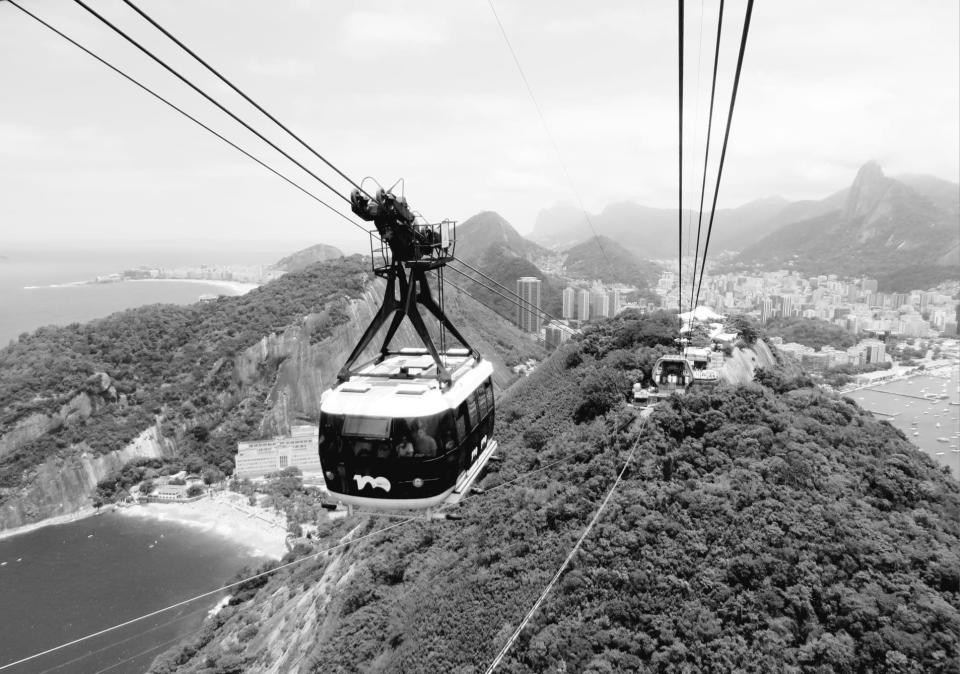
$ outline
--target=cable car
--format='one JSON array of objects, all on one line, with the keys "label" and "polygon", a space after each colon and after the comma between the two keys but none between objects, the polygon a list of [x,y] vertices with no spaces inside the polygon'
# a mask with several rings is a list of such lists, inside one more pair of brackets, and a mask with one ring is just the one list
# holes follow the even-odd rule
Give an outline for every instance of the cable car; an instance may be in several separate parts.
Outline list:
[{"label": "cable car", "polygon": [[633,384],[633,403],[643,406],[655,403],[676,393],[681,395],[696,387],[714,387],[720,382],[717,370],[708,367],[710,363],[709,351],[689,348],[682,354],[667,354],[659,358],[652,369],[650,387],[645,387],[640,383]]},{"label": "cable car", "polygon": [[[378,237],[371,232],[371,256],[374,273],[388,281],[383,303],[340,371],[337,386],[321,396],[319,454],[329,500],[335,505],[368,510],[421,510],[459,501],[469,490],[498,446],[493,437],[495,410],[491,363],[469,345],[443,312],[443,266],[454,257],[455,223],[417,224],[404,199],[382,189],[369,201],[356,190],[351,196],[353,212],[376,225]],[[409,318],[423,347],[389,348],[403,318]],[[391,316],[390,325],[378,355],[362,365],[356,363]],[[418,307],[424,308],[437,319],[440,347],[436,345]],[[427,280],[427,271],[437,271],[439,303],[433,298]],[[460,343],[459,347],[445,348],[447,333]]]}]

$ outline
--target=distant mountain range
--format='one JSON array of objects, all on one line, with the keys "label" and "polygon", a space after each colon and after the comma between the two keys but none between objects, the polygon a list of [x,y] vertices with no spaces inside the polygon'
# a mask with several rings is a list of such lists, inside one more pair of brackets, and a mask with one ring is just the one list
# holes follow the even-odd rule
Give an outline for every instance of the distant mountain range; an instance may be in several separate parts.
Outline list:
[{"label": "distant mountain range", "polygon": [[[852,186],[821,199],[790,202],[778,197],[757,200],[737,208],[717,210],[710,251],[730,250],[742,251],[738,262],[770,268],[792,267],[806,272],[861,273],[877,276],[917,276],[903,271],[924,267],[924,275],[932,279],[960,278],[960,185],[926,175],[906,175],[895,179],[886,177],[874,161],[861,168]],[[549,249],[563,249],[593,237],[594,233],[617,241],[625,248],[641,258],[676,258],[678,210],[650,208],[629,201],[610,205],[587,221],[581,210],[561,205],[540,212],[530,239]],[[704,214],[704,229],[710,215]],[[684,222],[692,215],[684,211]],[[698,216],[692,214],[694,227]]]},{"label": "distant mountain range", "polygon": [[[457,227],[456,256],[511,290],[515,291],[517,279],[523,276],[534,276],[541,279],[541,307],[554,316],[560,316],[562,290],[574,279],[599,280],[605,283],[623,283],[636,286],[643,292],[655,282],[661,270],[658,265],[638,257],[615,241],[606,237],[591,238],[565,250],[551,250],[525,238],[497,213],[486,210],[470,218]],[[518,309],[511,301],[483,288],[480,283],[468,280],[455,272],[446,275],[447,279],[458,285],[465,284],[467,291],[490,303],[502,313],[512,317]],[[476,274],[463,267],[464,271],[477,279]],[[497,288],[504,296],[511,294]]]},{"label": "distant mountain range", "polygon": [[916,270],[936,282],[944,278],[960,278],[960,194],[956,185],[925,176],[908,176],[899,180],[886,177],[878,164],[871,162],[860,168],[852,187],[827,199],[832,207],[822,214],[785,225],[743,250],[737,260],[741,263],[781,268],[791,267],[808,273],[842,273],[882,276],[907,269]]}]

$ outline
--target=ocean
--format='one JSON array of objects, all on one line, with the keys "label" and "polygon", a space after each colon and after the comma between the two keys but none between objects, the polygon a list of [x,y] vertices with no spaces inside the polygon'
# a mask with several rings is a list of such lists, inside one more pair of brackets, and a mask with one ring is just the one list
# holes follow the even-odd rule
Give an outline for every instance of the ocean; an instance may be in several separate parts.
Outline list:
[{"label": "ocean", "polygon": [[[942,465],[950,467],[954,477],[960,477],[960,404],[960,367],[954,366],[947,376],[922,375],[895,381],[879,386],[853,391],[846,395],[905,433],[908,439]],[[946,395],[947,399],[931,400],[925,397],[931,395]]]},{"label": "ocean", "polygon": [[[225,584],[245,565],[258,566],[262,561],[237,542],[173,524],[108,514],[45,528],[0,541],[0,666]],[[195,243],[96,243],[0,244],[0,346],[37,327],[87,321],[129,308],[157,302],[185,304],[196,302],[200,294],[224,292],[219,286],[174,281],[98,284],[76,283],[136,266],[267,265],[309,244],[274,242],[207,242]],[[156,655],[197,628],[219,597],[213,597],[4,671],[77,673],[144,671]]]},{"label": "ocean", "polygon": [[222,287],[191,282],[179,283],[175,281],[96,284],[79,283],[103,275],[139,266],[175,267],[209,265],[268,265],[303,247],[302,243],[280,242],[204,242],[118,243],[114,242],[48,243],[0,243],[0,347],[24,332],[30,332],[38,327],[89,321],[121,310],[154,303],[190,304],[197,301],[201,294],[224,294]]},{"label": "ocean", "polygon": [[[257,568],[265,559],[257,557],[242,542],[196,531],[187,526],[106,512],[96,517],[39,529],[0,541],[0,614],[4,619],[0,635],[0,666],[223,586],[243,567]],[[196,630],[222,595],[215,595],[4,671],[39,674],[49,672],[80,674],[110,672],[143,672],[158,654]]]}]

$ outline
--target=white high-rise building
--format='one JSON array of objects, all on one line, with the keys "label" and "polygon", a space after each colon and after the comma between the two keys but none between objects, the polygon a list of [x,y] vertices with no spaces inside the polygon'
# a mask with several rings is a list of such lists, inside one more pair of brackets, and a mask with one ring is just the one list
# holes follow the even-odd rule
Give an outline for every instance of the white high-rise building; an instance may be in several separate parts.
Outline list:
[{"label": "white high-rise building", "polygon": [[534,277],[522,277],[516,281],[517,288],[516,292],[521,298],[517,311],[517,324],[520,329],[528,333],[539,334],[542,322],[540,310],[541,304],[541,279]]},{"label": "white high-rise building", "polygon": [[577,319],[580,321],[587,321],[590,317],[590,292],[585,289],[581,289],[577,295]]},{"label": "white high-rise building", "polygon": [[576,314],[576,293],[575,289],[571,287],[564,288],[562,295],[562,318],[566,320],[575,318]]},{"label": "white high-rise building", "polygon": [[239,478],[258,477],[290,467],[297,467],[304,471],[321,471],[318,442],[319,430],[317,426],[304,425],[292,427],[290,437],[278,437],[268,440],[238,441],[235,462],[235,475]]},{"label": "white high-rise building", "polygon": [[594,289],[591,294],[591,315],[595,318],[605,318],[609,316],[609,298],[608,294],[603,288],[598,289]]}]

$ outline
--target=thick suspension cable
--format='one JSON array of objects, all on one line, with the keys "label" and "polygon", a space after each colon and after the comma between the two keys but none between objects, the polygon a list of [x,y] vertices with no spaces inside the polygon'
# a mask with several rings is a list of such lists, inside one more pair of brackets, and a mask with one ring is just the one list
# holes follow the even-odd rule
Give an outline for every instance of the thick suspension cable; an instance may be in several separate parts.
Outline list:
[{"label": "thick suspension cable", "polygon": [[[700,0],[699,27],[698,33],[697,64],[697,77],[695,90],[696,94],[693,117],[694,121],[693,154],[699,146],[699,109],[701,89],[703,32],[704,14],[704,0]],[[685,253],[688,258],[690,256],[691,244],[693,240],[692,231],[692,218],[694,210],[694,204],[692,195],[687,197],[690,202],[688,208],[686,234],[687,239]]]},{"label": "thick suspension cable", "polygon": [[272,173],[349,223],[367,232],[368,230],[345,214],[252,154],[153,90],[47,22],[23,7],[14,0],[8,0],[10,4],[51,31],[125,79],[130,82],[236,150]]},{"label": "thick suspension cable", "polygon": [[492,0],[488,0],[488,4],[523,82],[535,108],[541,123],[557,157],[558,161],[570,188],[578,202],[582,213],[606,262],[610,265],[610,260],[600,241],[599,237],[564,161],[558,145],[546,121],[545,117],[517,56],[503,24],[496,10]]},{"label": "thick suspension cable", "polygon": [[209,71],[282,129],[310,152],[354,187],[369,196],[362,187],[344,173],[295,133],[228,79],[190,48],[137,6],[130,0],[122,0],[133,10],[201,64]]},{"label": "thick suspension cable", "polygon": [[559,319],[538,307],[515,292],[497,281],[492,277],[459,258],[454,257],[453,261],[460,263],[468,269],[477,274],[491,283],[501,288],[517,299],[514,302],[518,300],[536,309],[540,313],[554,321],[559,321]]},{"label": "thick suspension cable", "polygon": [[88,12],[162,67],[244,127],[330,190],[344,201],[350,203],[349,198],[342,194],[335,188],[246,122],[187,78],[102,15],[88,5],[82,0],[73,0]]},{"label": "thick suspension cable", "polygon": [[253,575],[238,581],[233,582],[162,608],[62,644],[6,664],[0,665],[0,671],[5,670],[46,655],[109,633],[130,625],[192,603],[201,599],[213,596],[236,586],[264,577],[271,575],[283,569],[289,568],[332,551],[346,547],[412,521],[420,521],[412,519],[400,521],[354,539],[342,542],[317,552]]},{"label": "thick suspension cable", "polygon": [[[638,433],[628,456],[606,496],[553,577],[489,666],[485,669],[485,674],[492,674],[513,645],[523,630],[540,607],[588,536],[599,519],[622,480],[631,463],[642,436]],[[641,422],[641,427],[645,422]]]},{"label": "thick suspension cable", "polygon": [[678,166],[679,170],[678,183],[678,318],[678,327],[682,328],[682,298],[683,292],[682,283],[683,231],[683,202],[682,198],[683,192],[683,78],[684,56],[684,0],[678,0],[678,88],[679,102],[678,111],[679,141]]},{"label": "thick suspension cable", "polygon": [[708,128],[705,146],[704,159],[699,211],[696,249],[693,268],[694,279],[691,285],[690,306],[691,313],[695,310],[694,294],[701,234],[706,181],[711,137],[719,54],[724,6],[724,0],[720,0],[719,7],[717,30],[708,118]]},{"label": "thick suspension cable", "polygon": [[704,276],[713,224],[716,211],[716,207],[723,169],[738,89],[749,29],[754,0],[747,0],[745,15],[734,80],[728,115],[724,136],[718,170],[704,250],[702,264],[696,292],[694,308],[698,305],[702,282]]}]

